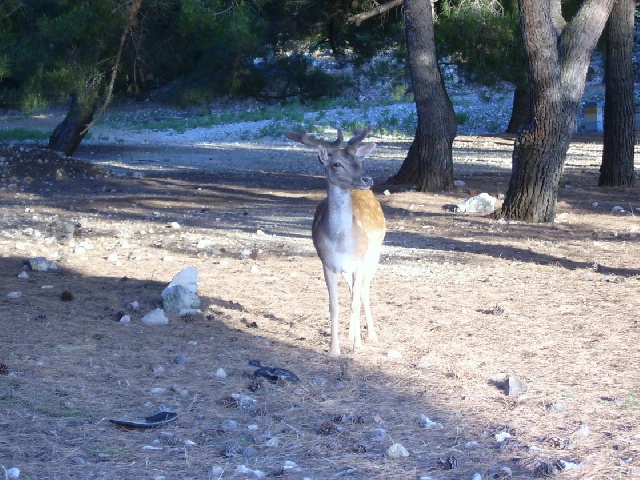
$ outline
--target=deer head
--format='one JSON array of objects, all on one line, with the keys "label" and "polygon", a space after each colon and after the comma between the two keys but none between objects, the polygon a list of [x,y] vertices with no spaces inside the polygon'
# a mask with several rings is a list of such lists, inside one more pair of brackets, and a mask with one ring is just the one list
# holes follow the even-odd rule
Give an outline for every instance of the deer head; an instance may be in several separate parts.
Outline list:
[{"label": "deer head", "polygon": [[345,189],[369,189],[373,184],[373,178],[365,175],[362,164],[363,160],[375,149],[375,143],[360,144],[373,129],[370,125],[368,128],[354,131],[354,136],[347,142],[346,146],[342,148],[343,139],[342,130],[337,128],[337,139],[332,142],[309,137],[305,129],[300,132],[286,131],[284,135],[293,140],[309,146],[316,146],[318,150],[318,159],[325,168],[329,183]]}]

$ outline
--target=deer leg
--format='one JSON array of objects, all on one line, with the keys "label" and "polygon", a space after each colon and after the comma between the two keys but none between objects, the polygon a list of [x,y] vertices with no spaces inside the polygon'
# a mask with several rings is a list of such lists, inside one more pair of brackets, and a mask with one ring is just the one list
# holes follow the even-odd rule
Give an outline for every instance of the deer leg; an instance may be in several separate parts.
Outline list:
[{"label": "deer leg", "polygon": [[329,306],[331,331],[330,354],[333,355],[340,355],[339,336],[339,291],[338,293],[339,275],[325,266],[324,271],[325,280],[329,295]]},{"label": "deer leg", "polygon": [[371,278],[366,278],[364,282],[361,295],[367,327],[367,339],[373,342],[377,342],[378,338],[374,327],[372,315],[370,305],[370,284]]},{"label": "deer leg", "polygon": [[361,297],[364,278],[363,271],[359,268],[353,276],[353,284],[351,292],[351,313],[348,339],[357,348],[362,347],[362,342],[360,324],[360,319]]}]

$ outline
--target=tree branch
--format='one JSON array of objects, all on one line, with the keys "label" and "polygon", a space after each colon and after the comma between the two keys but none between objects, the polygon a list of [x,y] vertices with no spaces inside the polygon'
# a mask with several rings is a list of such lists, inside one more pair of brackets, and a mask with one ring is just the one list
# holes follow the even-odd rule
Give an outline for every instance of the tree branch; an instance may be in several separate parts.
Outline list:
[{"label": "tree branch", "polygon": [[384,13],[396,7],[400,6],[404,4],[404,0],[392,0],[373,9],[356,15],[351,16],[347,18],[347,23],[354,23],[358,26],[364,21],[368,19]]},{"label": "tree branch", "polygon": [[129,21],[121,36],[119,46],[111,73],[111,77],[107,91],[106,97],[100,109],[94,118],[84,129],[81,135],[85,134],[97,121],[101,117],[103,116],[112,98],[114,86],[121,60],[122,54],[128,33],[134,28],[137,20],[137,15],[141,5],[142,0],[133,0],[132,4],[129,8]]}]

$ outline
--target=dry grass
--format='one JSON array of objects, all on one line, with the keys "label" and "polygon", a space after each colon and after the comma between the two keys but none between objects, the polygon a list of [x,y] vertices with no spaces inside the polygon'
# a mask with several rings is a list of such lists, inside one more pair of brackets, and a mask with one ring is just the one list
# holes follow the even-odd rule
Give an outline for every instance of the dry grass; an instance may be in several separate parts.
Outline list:
[{"label": "dry grass", "polygon": [[[404,191],[380,196],[390,226],[372,297],[381,342],[336,358],[328,357],[327,293],[309,237],[310,216],[322,192],[323,179],[306,171],[252,175],[222,168],[207,172],[148,170],[143,178],[36,180],[1,189],[0,285],[1,359],[9,374],[0,376],[0,464],[17,468],[29,479],[251,478],[251,473],[234,473],[239,464],[277,478],[351,478],[412,479],[427,475],[441,479],[467,478],[501,464],[512,468],[514,478],[532,478],[542,462],[576,461],[580,468],[559,473],[560,478],[635,478],[640,473],[639,270],[638,218],[632,214],[610,215],[612,205],[639,207],[638,189],[610,190],[596,189],[598,145],[583,139],[572,146],[560,198],[557,223],[551,225],[501,224],[482,216],[449,213],[442,208],[466,198],[466,188],[493,193],[506,190],[510,142],[499,138],[464,138],[456,143],[456,175],[467,182],[465,189],[435,196]],[[168,327],[141,324],[140,315],[158,305],[160,291],[181,268],[191,265],[199,269],[203,314],[185,318],[171,317]],[[141,418],[160,407],[179,413],[178,421],[156,430],[123,430],[106,421],[110,418]],[[302,380],[296,384],[254,383],[249,359],[293,370]],[[30,272],[30,279],[17,279],[24,260],[38,255],[59,260],[60,274]],[[382,149],[370,167],[380,179],[399,166],[401,145]],[[507,397],[499,384],[508,375],[518,376],[529,389],[517,398]],[[406,446],[411,456],[390,461],[384,453],[394,442]],[[229,398],[236,393],[256,399],[255,409],[243,410]],[[81,221],[74,245],[62,237],[65,223]],[[419,428],[421,413],[444,426],[438,431]],[[50,242],[24,234],[27,227],[39,229]],[[451,455],[458,460],[455,470],[441,469]],[[106,163],[115,152],[98,151],[95,158]],[[495,433],[510,432],[508,442],[496,442]],[[343,327],[346,331],[346,292],[343,288]],[[125,312],[133,317],[130,325],[117,322]],[[547,408],[557,401],[567,406],[563,412]],[[300,469],[284,470],[285,460],[295,462]],[[142,304],[140,313],[128,308],[133,300]],[[216,377],[216,369],[225,368],[227,378]],[[186,363],[173,362],[179,354],[189,357]],[[212,240],[209,246],[196,248],[201,239]],[[63,291],[72,292],[71,301],[60,299]],[[11,291],[22,291],[18,299],[7,298]],[[375,438],[377,429],[385,429],[385,438]],[[175,220],[181,229],[167,227]]]}]

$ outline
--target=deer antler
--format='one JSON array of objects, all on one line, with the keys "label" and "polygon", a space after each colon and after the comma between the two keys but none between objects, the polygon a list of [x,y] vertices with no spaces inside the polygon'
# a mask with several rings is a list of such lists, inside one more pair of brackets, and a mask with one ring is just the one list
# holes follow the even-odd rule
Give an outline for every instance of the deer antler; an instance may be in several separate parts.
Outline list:
[{"label": "deer antler", "polygon": [[373,126],[369,125],[364,129],[355,130],[354,135],[348,142],[345,148],[346,152],[352,155],[355,153],[360,143],[365,139],[367,135],[373,131]]},{"label": "deer antler", "polygon": [[333,154],[340,149],[343,139],[342,131],[339,127],[337,130],[337,139],[332,142],[325,140],[314,139],[308,136],[307,131],[303,129],[299,133],[289,130],[284,132],[287,137],[292,140],[310,146],[317,146],[321,145],[327,149],[329,154]]}]

